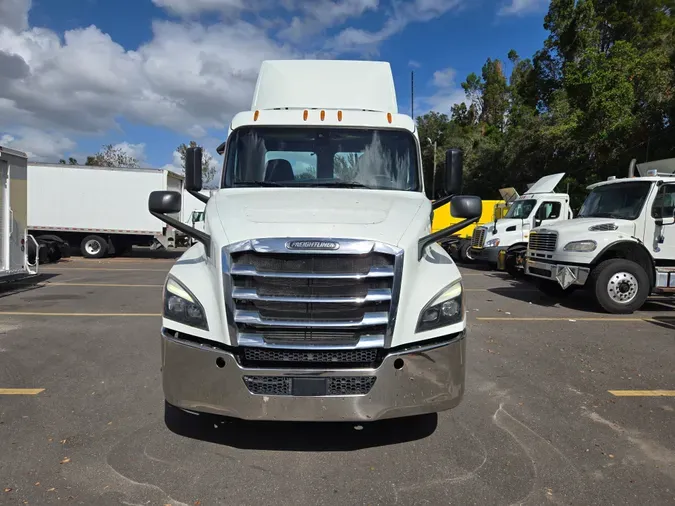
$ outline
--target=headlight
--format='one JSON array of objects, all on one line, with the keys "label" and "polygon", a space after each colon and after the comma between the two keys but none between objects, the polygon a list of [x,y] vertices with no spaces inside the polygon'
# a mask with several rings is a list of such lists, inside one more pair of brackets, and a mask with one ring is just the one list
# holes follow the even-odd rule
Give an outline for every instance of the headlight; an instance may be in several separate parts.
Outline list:
[{"label": "headlight", "polygon": [[169,277],[165,285],[163,314],[165,318],[193,327],[208,331],[208,326],[205,315],[205,311],[199,302],[186,287],[173,277]]},{"label": "headlight", "polygon": [[583,241],[576,241],[568,243],[564,246],[564,251],[583,252],[590,252],[594,251],[597,247],[597,242],[590,240],[585,240]]},{"label": "headlight", "polygon": [[499,246],[500,242],[500,239],[492,239],[488,241],[487,241],[485,245],[487,247],[495,247]]},{"label": "headlight", "polygon": [[448,286],[431,300],[424,308],[421,313],[417,325],[416,332],[421,332],[431,330],[461,322],[463,320],[464,304],[464,295],[462,282],[459,280]]}]

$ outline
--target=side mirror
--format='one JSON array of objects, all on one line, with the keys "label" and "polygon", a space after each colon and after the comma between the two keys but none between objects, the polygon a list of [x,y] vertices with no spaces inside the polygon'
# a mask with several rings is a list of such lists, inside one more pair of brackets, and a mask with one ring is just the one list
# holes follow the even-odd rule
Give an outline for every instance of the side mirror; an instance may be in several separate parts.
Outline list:
[{"label": "side mirror", "polygon": [[452,148],[446,151],[444,178],[442,188],[446,191],[448,195],[458,195],[461,193],[463,184],[463,154],[461,150]]},{"label": "side mirror", "polygon": [[150,213],[169,214],[179,213],[181,209],[181,193],[174,191],[154,191],[149,194],[148,206]]},{"label": "side mirror", "polygon": [[191,147],[186,149],[185,166],[185,190],[199,192],[202,188],[202,148],[198,147]]},{"label": "side mirror", "polygon": [[466,219],[479,218],[482,214],[482,201],[480,197],[474,196],[462,196],[453,197],[450,204],[450,212],[452,217]]}]

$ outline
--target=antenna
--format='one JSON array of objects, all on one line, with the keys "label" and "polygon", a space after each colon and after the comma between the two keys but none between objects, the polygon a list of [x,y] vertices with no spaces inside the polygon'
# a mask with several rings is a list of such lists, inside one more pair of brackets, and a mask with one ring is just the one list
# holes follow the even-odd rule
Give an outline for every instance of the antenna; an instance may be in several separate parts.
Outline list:
[{"label": "antenna", "polygon": [[414,71],[411,71],[411,116],[414,122]]}]

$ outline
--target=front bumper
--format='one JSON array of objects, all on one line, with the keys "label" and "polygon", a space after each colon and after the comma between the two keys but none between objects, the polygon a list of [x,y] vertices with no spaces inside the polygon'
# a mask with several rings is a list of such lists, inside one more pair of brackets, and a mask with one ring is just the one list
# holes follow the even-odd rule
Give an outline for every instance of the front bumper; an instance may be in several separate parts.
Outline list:
[{"label": "front bumper", "polygon": [[[392,351],[385,357],[377,368],[335,369],[288,368],[278,369],[246,368],[241,365],[232,351],[178,339],[163,330],[162,335],[162,371],[164,395],[169,404],[188,410],[215,414],[250,420],[308,421],[370,421],[444,411],[455,407],[461,402],[464,392],[466,345],[464,332],[450,336],[445,340],[427,345],[415,345]],[[243,378],[252,376],[307,378],[355,377],[376,377],[369,392],[362,395],[325,395],[321,396],[279,395],[252,394]]]},{"label": "front bumper", "polygon": [[471,247],[471,255],[474,260],[480,262],[485,262],[494,265],[498,264],[498,257],[500,251],[508,249],[507,247],[495,247],[475,248]]},{"label": "front bumper", "polygon": [[586,267],[552,263],[536,261],[528,258],[525,263],[525,268],[526,274],[532,276],[556,282],[564,289],[568,288],[573,285],[582,286],[586,283],[590,273],[590,268]]}]

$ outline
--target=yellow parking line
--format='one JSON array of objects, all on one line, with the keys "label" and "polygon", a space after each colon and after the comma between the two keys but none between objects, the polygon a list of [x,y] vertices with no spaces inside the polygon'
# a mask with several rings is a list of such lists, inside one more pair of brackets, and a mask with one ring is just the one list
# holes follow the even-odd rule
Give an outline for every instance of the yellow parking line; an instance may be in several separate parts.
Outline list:
[{"label": "yellow parking line", "polygon": [[675,390],[609,390],[608,392],[614,396],[625,397],[640,397],[644,396],[649,397],[675,397]]},{"label": "yellow parking line", "polygon": [[[508,289],[509,292],[537,292],[540,290],[536,289],[527,288],[507,287],[497,287],[495,288],[502,289],[500,288]],[[494,288],[492,289],[480,289],[476,288],[478,289],[465,289],[465,291],[470,292],[486,292],[494,290]],[[497,295],[501,295],[498,293],[492,292]]]},{"label": "yellow parking line", "polygon": [[27,388],[0,388],[0,395],[36,395],[44,391],[44,388],[37,388],[33,389]]},{"label": "yellow parking line", "polygon": [[157,317],[162,315],[159,313],[68,313],[46,312],[4,312],[0,311],[0,315],[15,316],[54,316],[77,317]]},{"label": "yellow parking line", "polygon": [[566,321],[595,321],[599,322],[606,321],[642,322],[657,321],[653,318],[636,318],[626,317],[622,318],[604,317],[582,317],[570,316],[568,317],[553,317],[549,318],[545,317],[477,317],[476,320],[489,321]]},{"label": "yellow parking line", "polygon": [[63,282],[47,282],[42,285],[45,286],[82,286],[105,287],[161,287],[164,285],[158,284],[126,284],[104,283],[85,283]]},{"label": "yellow parking line", "polygon": [[45,272],[54,271],[130,271],[153,272],[168,272],[168,269],[158,269],[136,268],[106,268],[84,267],[52,267],[46,268],[45,266],[44,270]]}]

